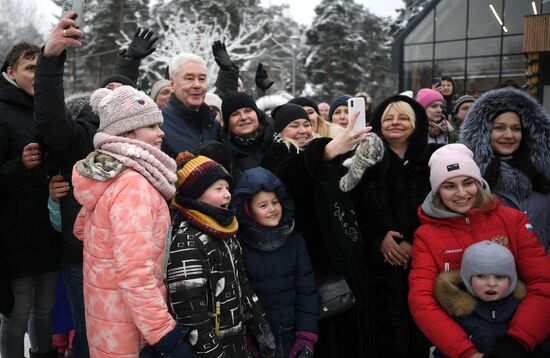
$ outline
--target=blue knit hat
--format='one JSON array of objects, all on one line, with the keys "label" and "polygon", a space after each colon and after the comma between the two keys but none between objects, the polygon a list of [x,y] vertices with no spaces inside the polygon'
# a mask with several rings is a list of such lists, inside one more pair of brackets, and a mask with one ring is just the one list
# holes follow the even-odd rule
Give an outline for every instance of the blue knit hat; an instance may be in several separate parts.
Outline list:
[{"label": "blue knit hat", "polygon": [[351,96],[347,95],[343,95],[334,99],[330,106],[330,108],[327,120],[331,122],[332,122],[332,116],[336,109],[339,107],[344,105],[347,106],[347,100],[351,98]]}]

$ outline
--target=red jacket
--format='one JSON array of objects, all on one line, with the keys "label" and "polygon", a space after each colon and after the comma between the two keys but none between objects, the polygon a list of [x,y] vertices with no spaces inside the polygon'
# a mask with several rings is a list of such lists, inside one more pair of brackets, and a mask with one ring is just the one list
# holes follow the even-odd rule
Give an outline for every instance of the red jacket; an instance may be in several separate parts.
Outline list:
[{"label": "red jacket", "polygon": [[412,253],[412,264],[409,279],[409,303],[412,314],[417,324],[426,336],[445,354],[450,357],[469,357],[478,351],[458,324],[439,306],[434,297],[434,285],[437,275],[444,270],[455,270],[460,268],[463,251],[472,244],[484,240],[488,240],[500,243],[510,249],[516,261],[518,276],[527,286],[527,295],[518,308],[509,326],[507,334],[515,338],[531,351],[546,338],[550,331],[550,258],[530,228],[527,217],[519,211],[496,204],[492,208],[485,210],[472,210],[465,216],[441,219],[428,216],[420,207],[418,212],[422,225],[416,230]]}]

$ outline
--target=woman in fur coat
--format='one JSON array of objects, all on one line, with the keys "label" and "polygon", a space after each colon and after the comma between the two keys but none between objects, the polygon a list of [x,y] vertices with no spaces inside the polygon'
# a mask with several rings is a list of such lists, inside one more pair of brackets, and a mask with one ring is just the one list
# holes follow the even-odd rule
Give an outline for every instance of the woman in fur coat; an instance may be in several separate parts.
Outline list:
[{"label": "woman in fur coat", "polygon": [[483,176],[487,181],[493,193],[503,200],[504,205],[515,208],[527,214],[537,236],[546,247],[546,251],[550,254],[550,117],[536,100],[526,93],[517,89],[507,88],[487,92],[476,101],[461,128],[460,141],[473,151],[476,162],[480,168]]},{"label": "woman in fur coat", "polygon": [[368,270],[369,306],[373,311],[371,317],[375,331],[376,343],[372,357],[391,356],[391,357],[428,356],[429,345],[414,323],[410,315],[407,300],[408,287],[407,280],[410,264],[410,255],[413,242],[413,233],[419,225],[416,211],[429,190],[429,175],[428,160],[430,153],[428,145],[428,121],[424,108],[414,100],[408,97],[399,95],[385,99],[376,110],[371,121],[372,131],[381,138],[383,143],[382,156],[374,156],[375,148],[368,150],[362,145],[357,149],[348,172],[341,180],[340,187],[344,192],[354,189],[354,206],[356,210],[362,237],[365,243],[364,250]]}]

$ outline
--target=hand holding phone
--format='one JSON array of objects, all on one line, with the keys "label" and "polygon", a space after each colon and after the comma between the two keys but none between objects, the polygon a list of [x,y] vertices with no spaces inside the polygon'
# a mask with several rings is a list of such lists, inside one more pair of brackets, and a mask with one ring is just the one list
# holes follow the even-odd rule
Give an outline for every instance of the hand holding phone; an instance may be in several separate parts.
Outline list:
[{"label": "hand holding phone", "polygon": [[351,98],[347,100],[348,108],[348,117],[351,118],[358,112],[359,114],[355,123],[353,127],[353,131],[356,132],[360,129],[366,127],[366,122],[365,99],[362,97],[357,97],[355,98]]},{"label": "hand holding phone", "polygon": [[84,25],[84,9],[86,0],[64,0],[62,6],[62,12],[61,16],[62,18],[72,12],[77,14],[71,18],[78,24],[75,28],[82,29]]}]

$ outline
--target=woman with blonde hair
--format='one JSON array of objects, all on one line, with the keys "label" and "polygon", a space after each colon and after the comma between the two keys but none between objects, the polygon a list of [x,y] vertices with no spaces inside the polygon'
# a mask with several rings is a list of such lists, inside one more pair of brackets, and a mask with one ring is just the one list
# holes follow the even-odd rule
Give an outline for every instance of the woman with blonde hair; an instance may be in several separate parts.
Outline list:
[{"label": "woman with blonde hair", "polygon": [[331,123],[326,120],[320,113],[320,111],[316,103],[311,99],[307,97],[296,97],[288,102],[302,106],[307,113],[309,117],[312,126],[313,132],[317,134],[321,137],[327,137],[334,138],[338,134],[343,131],[343,128],[337,125]]}]

